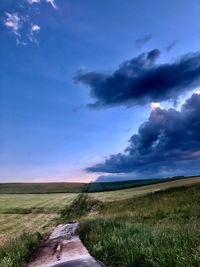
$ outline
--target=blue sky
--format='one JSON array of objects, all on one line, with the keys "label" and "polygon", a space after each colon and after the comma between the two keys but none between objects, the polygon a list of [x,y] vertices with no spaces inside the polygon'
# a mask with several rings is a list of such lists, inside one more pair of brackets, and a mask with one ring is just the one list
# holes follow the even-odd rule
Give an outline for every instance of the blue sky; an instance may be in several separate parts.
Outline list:
[{"label": "blue sky", "polygon": [[[75,84],[73,78],[79,70],[84,72],[95,71],[102,73],[110,73],[116,70],[121,63],[156,48],[162,52],[158,63],[171,62],[186,54],[199,51],[200,33],[200,25],[199,21],[200,7],[199,0],[190,1],[182,0],[173,1],[155,0],[149,1],[143,0],[137,1],[129,0],[125,1],[117,0],[102,1],[46,0],[1,0],[0,5],[0,67],[1,71],[0,78],[0,182],[77,181],[87,181],[95,179],[103,173],[85,171],[85,168],[100,163],[107,156],[123,151],[127,146],[129,138],[138,131],[139,125],[148,119],[151,108],[149,103],[127,107],[122,105],[95,109],[89,108],[86,104],[94,102],[90,94],[90,88],[84,84]],[[186,97],[190,96],[191,91],[184,91],[179,98],[182,103]],[[173,101],[169,99],[161,104],[167,108],[171,106]]]}]

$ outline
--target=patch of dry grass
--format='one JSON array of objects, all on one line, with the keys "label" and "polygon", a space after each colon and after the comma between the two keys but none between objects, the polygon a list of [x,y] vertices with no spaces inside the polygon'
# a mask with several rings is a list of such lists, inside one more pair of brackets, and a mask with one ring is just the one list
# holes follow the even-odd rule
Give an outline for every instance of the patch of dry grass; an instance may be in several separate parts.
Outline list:
[{"label": "patch of dry grass", "polygon": [[55,220],[60,216],[57,214],[35,214],[31,213],[29,214],[0,214],[0,241],[1,245],[4,245],[10,238],[14,238],[19,236],[23,234],[23,232],[27,232],[31,234],[35,233],[36,232],[40,232],[41,234],[45,234],[51,232],[55,226]]}]

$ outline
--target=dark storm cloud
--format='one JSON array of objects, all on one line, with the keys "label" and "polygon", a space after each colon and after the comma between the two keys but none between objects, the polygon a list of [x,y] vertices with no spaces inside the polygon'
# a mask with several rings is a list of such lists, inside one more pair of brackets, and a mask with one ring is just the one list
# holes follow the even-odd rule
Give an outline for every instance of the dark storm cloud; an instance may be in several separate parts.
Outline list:
[{"label": "dark storm cloud", "polygon": [[141,38],[136,39],[135,43],[138,48],[140,48],[152,39],[152,34],[148,34],[150,35],[147,35]]},{"label": "dark storm cloud", "polygon": [[141,175],[156,176],[177,173],[185,174],[186,173],[191,174],[196,172],[200,172],[200,118],[199,114],[200,108],[200,94],[193,94],[182,106],[180,112],[173,108],[167,110],[160,108],[153,108],[150,114],[149,119],[140,126],[137,134],[135,134],[130,138],[128,147],[121,153],[109,156],[105,161],[87,169],[87,171],[92,172],[117,173],[130,173],[132,172],[141,177]]},{"label": "dark storm cloud", "polygon": [[156,60],[160,57],[160,52],[157,48],[149,52],[141,54],[131,60],[126,61],[121,64],[118,69],[111,74],[107,74],[98,72],[79,72],[74,78],[75,82],[79,82],[89,86],[91,89],[91,97],[95,99],[95,103],[88,105],[95,108],[122,105],[130,106],[131,105],[140,105],[152,102],[158,102],[177,98],[177,96],[187,90],[200,84],[200,53],[194,53],[183,56],[178,60],[172,63],[156,64]]}]

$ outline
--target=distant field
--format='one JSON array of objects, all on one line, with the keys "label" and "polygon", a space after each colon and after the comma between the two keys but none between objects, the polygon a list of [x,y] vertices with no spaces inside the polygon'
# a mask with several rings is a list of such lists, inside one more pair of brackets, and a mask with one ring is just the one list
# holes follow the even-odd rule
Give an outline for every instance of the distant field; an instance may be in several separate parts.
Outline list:
[{"label": "distant field", "polygon": [[0,194],[14,193],[15,194],[22,193],[20,194],[26,193],[24,194],[33,193],[79,193],[86,189],[88,185],[89,184],[83,183],[0,183]]},{"label": "distant field", "polygon": [[65,193],[62,193],[58,194],[0,194],[0,213],[19,213],[24,211],[29,213],[35,210],[40,211],[51,212],[55,212],[59,213],[66,205],[70,205],[72,202],[77,196],[78,195],[74,193],[70,193],[64,194]]},{"label": "distant field", "polygon": [[60,218],[60,212],[68,207],[79,194],[73,193],[69,193],[65,194],[61,193],[59,194],[0,194],[0,241],[1,245],[11,238],[16,236],[20,236],[24,231],[32,233],[36,232],[40,232],[41,234],[48,233],[55,227],[55,219]]},{"label": "distant field", "polygon": [[166,178],[148,179],[131,180],[125,181],[107,182],[91,182],[88,187],[88,191],[89,193],[98,192],[109,191],[125,189],[131,188],[138,187],[160,183],[165,183],[171,181],[179,180],[196,177],[197,176],[188,177],[180,176],[176,176],[171,178]]},{"label": "distant field", "polygon": [[200,177],[193,177],[191,178],[186,178],[167,182],[163,183],[160,183],[149,185],[138,187],[126,189],[117,190],[113,191],[109,191],[92,193],[89,194],[90,198],[98,200],[105,202],[112,201],[121,200],[130,198],[144,195],[146,194],[155,192],[168,189],[169,188],[175,187],[188,186],[193,184],[200,183]]}]

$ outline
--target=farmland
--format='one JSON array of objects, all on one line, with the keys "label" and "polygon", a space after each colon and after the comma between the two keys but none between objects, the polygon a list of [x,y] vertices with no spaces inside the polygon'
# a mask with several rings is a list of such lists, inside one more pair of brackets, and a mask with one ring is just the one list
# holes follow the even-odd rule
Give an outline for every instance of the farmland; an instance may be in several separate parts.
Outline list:
[{"label": "farmland", "polygon": [[105,192],[101,192],[91,193],[90,196],[92,199],[101,201],[105,202],[112,201],[117,201],[134,197],[138,197],[146,194],[153,193],[159,191],[164,190],[175,187],[188,186],[195,184],[200,183],[200,177],[193,177],[189,178],[186,178],[178,180],[171,181],[149,185],[137,187],[121,190],[117,190]]},{"label": "farmland", "polygon": [[[15,266],[17,261],[18,266],[23,266],[24,263],[29,255],[30,251],[34,252],[34,243],[35,245],[35,250],[42,241],[53,229],[60,220],[63,211],[67,212],[70,206],[79,195],[76,193],[62,193],[58,194],[0,194],[0,266]],[[14,254],[20,254],[19,258],[16,260]],[[27,242],[26,246],[22,245]],[[21,249],[16,250],[17,247]]]},{"label": "farmland", "polygon": [[55,226],[54,221],[55,219],[59,217],[58,214],[35,214],[31,213],[26,215],[18,214],[0,214],[0,243],[2,244],[4,243],[11,238],[20,236],[23,232],[33,233],[36,232],[40,232],[41,234],[45,234],[50,232],[53,228]]},{"label": "farmland", "polygon": [[23,213],[40,212],[40,213],[44,211],[47,213],[54,212],[59,213],[66,205],[70,205],[72,201],[76,198],[78,194],[69,193],[67,194],[61,193],[59,194],[0,194],[0,213]]},{"label": "farmland", "polygon": [[70,193],[68,194],[0,194],[0,241],[8,239],[9,237],[18,236],[24,231],[33,232],[37,231],[42,233],[49,232],[55,224],[54,223],[55,219],[59,217],[62,210],[71,204],[78,195]]},{"label": "farmland", "polygon": [[[11,194],[0,194],[0,266],[5,267],[22,266],[57,224],[61,222],[62,218],[66,220],[66,216],[74,205],[73,214],[70,218],[70,222],[80,222],[79,230],[81,239],[92,255],[103,262],[109,267],[160,266],[200,266],[200,176],[177,180],[120,190],[82,194],[74,193],[33,193],[36,187],[30,187],[31,193],[25,194],[25,187],[18,184],[17,189],[20,194],[16,194],[16,187],[6,188]],[[68,188],[67,190],[84,191],[88,185]],[[48,191],[50,187],[46,183],[46,189],[43,185],[41,190]],[[61,190],[60,184],[56,190]]]},{"label": "farmland", "polygon": [[88,184],[82,183],[0,183],[0,194],[18,194],[18,193],[22,194],[26,194],[30,193],[30,194],[34,193],[38,194],[51,193],[79,193],[86,189],[87,185]]},{"label": "farmland", "polygon": [[89,193],[107,191],[118,190],[131,188],[135,187],[139,187],[147,185],[151,185],[160,183],[164,183],[177,180],[186,179],[186,177],[182,176],[175,177],[169,178],[145,179],[124,181],[106,182],[91,182],[88,187],[88,191]]}]

